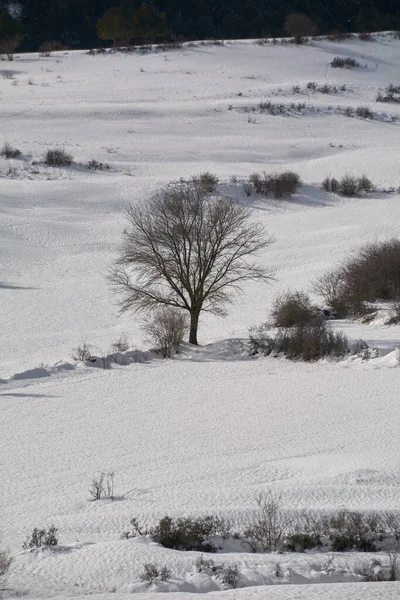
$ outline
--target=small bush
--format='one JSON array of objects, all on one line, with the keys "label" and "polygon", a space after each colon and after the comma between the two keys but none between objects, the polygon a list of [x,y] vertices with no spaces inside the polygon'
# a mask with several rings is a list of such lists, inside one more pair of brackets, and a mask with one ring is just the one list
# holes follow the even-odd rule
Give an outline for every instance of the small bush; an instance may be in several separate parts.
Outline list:
[{"label": "small bush", "polygon": [[88,344],[87,342],[83,342],[82,345],[75,348],[73,350],[72,358],[77,362],[85,362],[90,360],[92,355],[91,354],[92,345]]},{"label": "small bush", "polygon": [[17,158],[22,155],[20,150],[16,148],[11,146],[11,144],[7,142],[5,142],[1,148],[0,151],[0,156],[2,156],[7,159],[13,159]]},{"label": "small bush", "polygon": [[207,193],[211,193],[215,191],[217,185],[219,180],[216,176],[209,172],[205,172],[197,176],[193,177],[193,181],[199,184]]},{"label": "small bush", "polygon": [[351,257],[339,267],[321,276],[314,285],[314,290],[322,296],[326,302],[338,311],[343,316],[347,314],[359,315],[364,314],[369,310],[365,303],[380,300],[397,302],[400,298],[400,240],[394,239],[388,241],[365,245],[355,256]]},{"label": "small bush", "polygon": [[360,576],[364,582],[380,582],[385,581],[385,577],[380,565],[375,562],[377,561],[372,561],[371,564],[365,565],[356,569],[355,573]]},{"label": "small bush", "polygon": [[400,85],[394,85],[391,83],[385,88],[385,96],[380,91],[376,98],[376,102],[391,103],[400,103],[400,96],[396,96],[395,94],[400,94]]},{"label": "small bush", "polygon": [[252,354],[261,353],[267,356],[271,354],[276,355],[282,354],[290,359],[298,359],[306,361],[314,361],[327,356],[342,357],[348,353],[348,344],[346,336],[340,332],[336,333],[326,326],[325,322],[321,321],[314,324],[296,326],[288,328],[282,328],[273,337],[269,335],[266,326],[261,326],[250,333],[250,343]]},{"label": "small bush", "polygon": [[93,501],[104,499],[114,499],[114,479],[115,475],[114,472],[102,472],[99,477],[94,477],[89,492],[91,496]]},{"label": "small bush", "polygon": [[375,40],[374,39],[371,33],[367,32],[365,32],[359,34],[359,39],[362,41],[366,41],[370,42]]},{"label": "small bush", "polygon": [[243,190],[246,196],[248,197],[252,195],[254,191],[253,185],[249,182],[244,182],[242,188],[243,186]]},{"label": "small bush", "polygon": [[107,163],[103,163],[98,161],[94,159],[92,159],[86,164],[86,168],[90,170],[99,170],[101,171],[110,169],[110,165]]},{"label": "small bush", "polygon": [[358,187],[360,191],[365,191],[363,192],[369,193],[373,192],[375,188],[372,182],[366,175],[362,175],[362,176],[358,178]]},{"label": "small bush", "polygon": [[291,327],[297,325],[302,325],[320,322],[322,318],[318,315],[317,308],[313,306],[308,295],[303,292],[286,292],[278,297],[274,302],[271,313],[271,322],[274,327]]},{"label": "small bush", "polygon": [[129,345],[127,334],[124,333],[120,335],[119,339],[114,342],[111,347],[113,352],[116,353],[121,353],[126,352],[130,347],[130,343]]},{"label": "small bush", "polygon": [[360,117],[360,118],[372,120],[373,118],[373,114],[371,110],[367,107],[363,106],[358,106],[360,107],[357,107],[355,112],[356,116]]},{"label": "small bush", "polygon": [[237,587],[239,581],[240,575],[239,570],[237,565],[232,565],[225,568],[222,572],[219,577],[224,584],[234,589]]},{"label": "small bush", "polygon": [[8,550],[0,550],[0,588],[2,588],[6,583],[9,575],[9,571],[12,564],[14,560],[10,554]]},{"label": "small bush", "polygon": [[340,179],[338,193],[343,196],[348,197],[354,197],[358,195],[360,190],[357,178],[349,175],[345,175]]},{"label": "small bush", "polygon": [[199,518],[179,518],[175,520],[171,517],[165,516],[150,532],[152,539],[163,546],[167,548],[186,551],[215,552],[218,548],[207,539],[211,536],[223,534],[226,526],[224,520],[212,515]]},{"label": "small bush", "polygon": [[144,330],[149,336],[155,346],[155,350],[161,353],[164,358],[170,358],[173,352],[179,352],[179,349],[188,330],[188,319],[186,315],[179,311],[170,307],[165,307],[157,310],[151,318],[144,324]]},{"label": "small bush", "polygon": [[337,56],[331,61],[330,65],[334,68],[354,68],[362,66],[353,58],[349,57],[341,57]]},{"label": "small bush", "polygon": [[324,191],[334,193],[338,193],[340,185],[338,180],[336,178],[326,177],[323,181],[321,185],[321,187]]},{"label": "small bush", "polygon": [[303,114],[307,109],[306,103],[297,103],[293,102],[289,104],[277,103],[267,100],[269,101],[261,102],[257,107],[260,113],[266,113],[274,116],[279,115],[288,115],[294,113]]},{"label": "small bush", "polygon": [[310,550],[314,548],[318,548],[322,546],[321,540],[319,536],[314,536],[304,533],[294,533],[285,540],[285,549],[292,552],[303,553],[307,550]]},{"label": "small bush", "polygon": [[137,537],[145,536],[149,534],[151,532],[146,528],[144,528],[140,526],[138,519],[134,518],[133,517],[130,521],[131,525],[132,526],[130,531],[123,532],[121,535],[121,539],[131,539]]},{"label": "small bush", "polygon": [[142,574],[142,578],[147,581],[148,581],[150,585],[154,583],[155,580],[166,581],[170,579],[172,575],[171,571],[165,566],[161,568],[154,563],[146,563],[144,566],[144,573]]},{"label": "small bush", "polygon": [[365,174],[360,177],[356,177],[348,175],[344,175],[339,181],[335,178],[327,177],[322,181],[321,187],[324,191],[338,194],[347,197],[356,197],[362,192],[370,193],[374,190],[374,186],[370,179]]},{"label": "small bush", "polygon": [[44,159],[44,163],[49,166],[68,166],[72,164],[73,160],[73,156],[69,154],[62,148],[58,148],[54,149],[47,149]]},{"label": "small bush", "polygon": [[39,56],[44,57],[49,57],[53,51],[60,51],[68,49],[68,47],[64,45],[60,42],[55,40],[49,40],[44,42],[40,45],[38,49],[39,51]]},{"label": "small bush", "polygon": [[352,34],[347,32],[335,32],[327,36],[327,40],[333,42],[338,42],[345,41],[352,38]]},{"label": "small bush", "polygon": [[280,174],[266,174],[265,171],[262,175],[258,173],[254,173],[249,177],[248,182],[257,194],[265,196],[271,196],[278,199],[286,196],[290,196],[296,193],[301,184],[301,177],[296,173],[291,171],[287,171]]},{"label": "small bush", "polygon": [[198,573],[205,573],[211,576],[214,576],[225,584],[232,588],[236,588],[240,577],[238,567],[236,564],[225,567],[224,563],[217,563],[211,559],[205,559],[202,554],[195,562],[195,567]]},{"label": "small bush", "polygon": [[49,530],[43,529],[34,528],[30,537],[29,536],[23,544],[23,549],[29,549],[43,547],[47,547],[56,546],[58,543],[58,534],[57,536],[58,529],[51,525],[48,529]]}]

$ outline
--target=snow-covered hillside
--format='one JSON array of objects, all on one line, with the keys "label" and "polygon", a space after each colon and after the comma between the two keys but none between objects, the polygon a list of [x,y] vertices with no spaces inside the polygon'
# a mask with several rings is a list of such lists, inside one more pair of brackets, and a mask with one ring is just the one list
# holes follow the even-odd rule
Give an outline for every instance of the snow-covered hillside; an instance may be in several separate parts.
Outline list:
[{"label": "snow-covered hillside", "polygon": [[[387,191],[400,187],[400,104],[374,102],[390,82],[400,85],[400,42],[387,33],[368,43],[353,39],[338,43],[322,41],[300,46],[234,42],[219,46],[195,44],[169,53],[88,55],[84,52],[55,53],[49,58],[22,54],[11,63],[0,63],[0,146],[6,140],[23,152],[19,159],[0,159],[2,259],[1,276],[2,329],[0,454],[2,487],[0,538],[15,557],[6,594],[36,598],[102,594],[94,597],[122,599],[122,594],[170,591],[168,598],[194,597],[193,592],[213,592],[211,598],[244,599],[394,599],[400,595],[399,583],[361,583],[355,571],[373,556],[354,553],[336,555],[333,573],[326,568],[326,553],[252,555],[233,548],[216,559],[239,566],[244,589],[220,592],[223,584],[194,570],[197,553],[167,550],[146,539],[119,540],[133,516],[149,526],[166,513],[176,517],[214,513],[231,519],[238,526],[249,518],[257,492],[269,489],[281,492],[286,509],[398,510],[400,506],[400,367],[395,348],[400,345],[400,326],[342,321],[332,323],[351,339],[361,338],[380,350],[380,357],[365,361],[359,358],[305,364],[278,358],[250,358],[247,349],[248,327],[266,320],[273,299],[285,289],[311,291],[314,278],[366,243],[400,236],[400,193]],[[276,272],[273,284],[248,283],[225,319],[203,315],[199,332],[201,348],[186,348],[173,361],[154,358],[106,370],[74,364],[71,350],[86,340],[100,356],[125,331],[135,349],[147,350],[139,317],[117,314],[116,300],[105,278],[120,245],[127,204],[149,197],[159,186],[206,171],[218,175],[222,191],[247,204],[276,240],[259,258]],[[288,170],[298,171],[305,183],[291,201],[247,197],[232,177],[243,179],[254,172]],[[323,177],[348,174],[370,176],[378,191],[356,198],[342,198],[319,190]],[[20,548],[32,529],[53,524],[59,529],[60,544],[56,549],[31,552]],[[116,501],[88,502],[91,479],[101,471],[115,471]],[[275,116],[247,110],[267,100],[285,104],[304,102],[318,111]],[[75,158],[71,167],[51,168],[40,163],[46,149],[63,146]],[[172,581],[150,586],[139,578],[147,562],[169,566]],[[341,115],[336,107],[368,106],[376,117],[372,120]],[[333,69],[329,64],[336,55],[355,58],[362,66],[355,69]],[[327,94],[307,90],[307,82],[337,86],[338,92]],[[84,167],[93,158],[111,167],[97,172]],[[278,562],[282,566],[282,581],[273,576]],[[318,587],[296,585],[318,581]]]}]

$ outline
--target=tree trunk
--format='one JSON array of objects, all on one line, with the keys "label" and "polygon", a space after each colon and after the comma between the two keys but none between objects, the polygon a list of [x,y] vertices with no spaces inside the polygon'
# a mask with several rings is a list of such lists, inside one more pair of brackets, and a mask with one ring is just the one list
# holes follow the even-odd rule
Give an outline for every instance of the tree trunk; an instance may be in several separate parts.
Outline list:
[{"label": "tree trunk", "polygon": [[190,313],[190,324],[189,343],[194,345],[198,345],[197,336],[197,335],[199,316],[200,310],[196,310]]}]

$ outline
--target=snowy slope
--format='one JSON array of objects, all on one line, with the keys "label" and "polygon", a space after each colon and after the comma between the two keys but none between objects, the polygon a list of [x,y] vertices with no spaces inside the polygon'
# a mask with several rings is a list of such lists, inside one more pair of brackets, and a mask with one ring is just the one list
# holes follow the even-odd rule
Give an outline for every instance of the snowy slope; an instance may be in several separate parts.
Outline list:
[{"label": "snowy slope", "polygon": [[[57,53],[48,59],[26,54],[1,68],[14,70],[13,79],[0,79],[1,108],[0,145],[5,139],[23,151],[22,159],[0,160],[2,260],[1,270],[2,322],[0,457],[1,461],[1,537],[16,557],[8,588],[35,598],[83,593],[148,591],[140,576],[147,561],[170,565],[174,583],[166,584],[168,590],[187,592],[220,590],[220,584],[192,575],[196,555],[168,551],[146,541],[118,540],[134,515],[149,525],[166,513],[177,516],[215,512],[241,524],[249,517],[257,491],[270,488],[281,491],[287,508],[394,510],[400,507],[400,411],[399,407],[400,371],[394,348],[400,344],[400,326],[335,322],[352,339],[362,338],[381,349],[380,359],[300,364],[274,358],[250,359],[245,349],[248,327],[265,320],[273,298],[285,288],[309,290],[316,276],[367,242],[400,235],[400,194],[382,191],[399,185],[400,121],[369,121],[324,113],[326,106],[368,106],[380,115],[400,116],[400,105],[375,103],[376,94],[391,82],[400,84],[400,42],[382,35],[374,42],[314,42],[312,46],[265,46],[236,42],[221,47],[197,46],[162,54],[89,56],[82,52]],[[136,348],[147,349],[138,317],[117,315],[116,302],[105,276],[119,248],[126,204],[148,196],[161,185],[208,170],[220,176],[223,190],[246,202],[276,240],[259,259],[277,271],[273,285],[247,284],[225,319],[204,316],[199,332],[202,346],[170,361],[155,359],[106,371],[73,365],[71,350],[85,340],[104,353],[124,330]],[[357,553],[338,558],[337,574],[329,580],[324,554],[269,556],[235,552],[222,559],[238,563],[245,586],[278,583],[272,575],[278,561],[287,568],[289,586],[224,592],[227,598],[369,598],[395,598],[400,593],[397,584],[326,584],[298,589],[297,582],[358,581],[353,571],[368,558]],[[299,172],[305,183],[293,201],[247,199],[229,177],[243,178],[255,171],[279,171],[289,168]],[[379,191],[357,199],[343,199],[318,190],[324,176],[367,173]],[[281,102],[304,101],[322,109],[320,113],[301,116],[256,115],[254,124],[242,109],[267,99]],[[53,524],[60,528],[60,551],[30,553],[20,548],[33,527]],[[102,470],[115,471],[117,493],[126,497],[116,502],[88,502],[91,478]],[[65,146],[77,163],[69,168],[54,169],[28,165],[40,160],[47,147]],[[347,86],[343,93],[296,96],[291,87],[311,81]],[[363,66],[355,70],[333,69],[328,65],[335,55],[355,57]],[[109,164],[111,170],[90,172],[82,166],[93,158]]]}]

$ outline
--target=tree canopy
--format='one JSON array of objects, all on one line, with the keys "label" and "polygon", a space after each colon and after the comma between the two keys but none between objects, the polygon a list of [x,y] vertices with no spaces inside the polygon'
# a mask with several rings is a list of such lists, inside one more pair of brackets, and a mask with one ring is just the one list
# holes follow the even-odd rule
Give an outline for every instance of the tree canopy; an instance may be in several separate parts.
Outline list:
[{"label": "tree canopy", "polygon": [[[159,22],[150,37],[167,37],[166,21],[170,33],[179,39],[219,38],[246,38],[285,35],[285,18],[292,13],[305,14],[319,29],[320,33],[400,29],[400,8],[397,0],[293,0],[205,0],[148,0],[141,9],[144,0],[24,0],[19,20],[23,37],[23,50],[36,50],[44,41],[55,40],[74,48],[87,48],[105,44],[114,38],[98,38],[96,24],[110,8],[121,8],[127,25],[131,25],[133,14],[140,10],[143,16],[135,23],[144,28],[145,13],[165,13],[165,21]],[[10,3],[6,0],[0,0],[0,11],[7,10]]]}]

